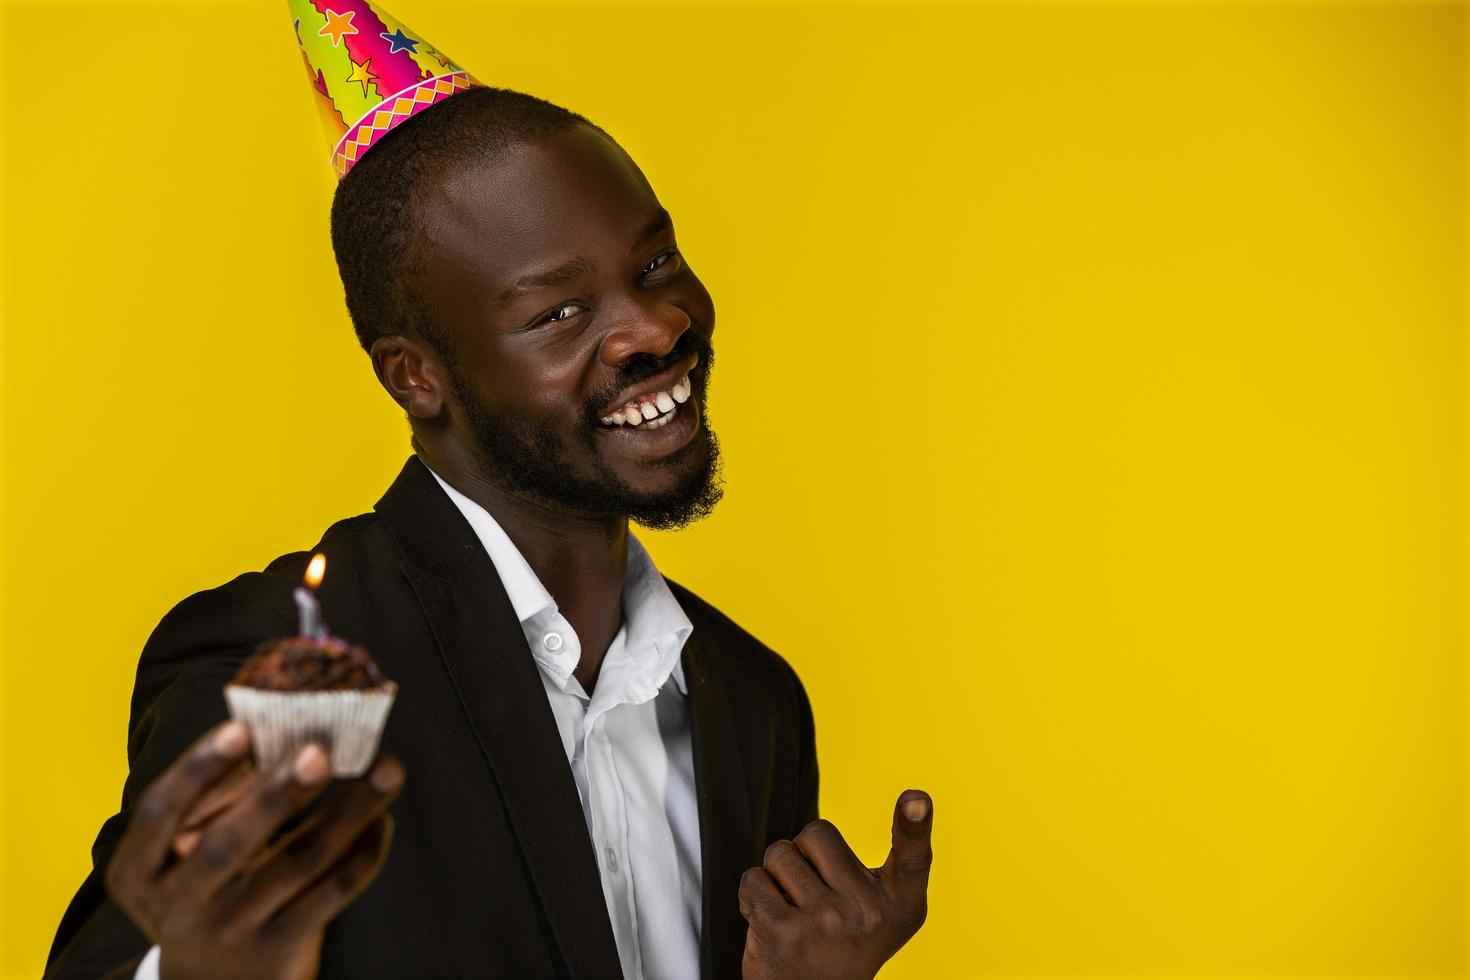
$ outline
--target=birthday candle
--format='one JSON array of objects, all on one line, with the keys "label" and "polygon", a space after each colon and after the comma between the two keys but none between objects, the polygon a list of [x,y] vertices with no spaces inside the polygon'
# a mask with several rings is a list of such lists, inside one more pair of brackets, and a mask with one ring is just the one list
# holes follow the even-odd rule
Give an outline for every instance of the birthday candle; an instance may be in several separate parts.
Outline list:
[{"label": "birthday candle", "polygon": [[299,635],[313,639],[324,640],[329,635],[322,619],[320,608],[314,593],[323,578],[326,561],[325,555],[317,552],[310,561],[304,577],[305,587],[297,586],[292,594],[298,608],[299,622]]}]

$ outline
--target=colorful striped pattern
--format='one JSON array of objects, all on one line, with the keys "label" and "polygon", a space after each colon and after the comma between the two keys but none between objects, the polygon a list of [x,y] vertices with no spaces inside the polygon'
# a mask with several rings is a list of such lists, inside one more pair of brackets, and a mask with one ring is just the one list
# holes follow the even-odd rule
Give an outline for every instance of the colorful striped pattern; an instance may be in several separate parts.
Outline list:
[{"label": "colorful striped pattern", "polygon": [[351,128],[333,150],[333,165],[339,177],[345,177],[353,164],[384,134],[419,111],[469,87],[473,82],[467,73],[458,72],[421,82],[392,99],[387,100]]},{"label": "colorful striped pattern", "polygon": [[329,143],[332,166],[340,180],[386,132],[421,110],[471,86],[479,83],[451,59],[369,0],[288,0],[296,35]]}]

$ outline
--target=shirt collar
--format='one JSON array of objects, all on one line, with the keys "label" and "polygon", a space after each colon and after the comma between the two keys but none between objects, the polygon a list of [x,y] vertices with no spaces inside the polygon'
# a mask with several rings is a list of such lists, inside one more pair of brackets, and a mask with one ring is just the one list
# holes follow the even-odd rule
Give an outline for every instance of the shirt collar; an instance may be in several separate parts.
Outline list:
[{"label": "shirt collar", "polygon": [[556,610],[556,604],[524,557],[499,524],[487,510],[444,481],[434,470],[430,469],[431,474],[462,513],[481,542],[496,568],[518,619],[523,625],[547,609]]},{"label": "shirt collar", "polygon": [[641,542],[630,532],[628,536],[627,567],[623,592],[626,640],[625,646],[631,650],[655,649],[659,651],[659,661],[651,667],[654,676],[656,690],[668,676],[672,676],[681,694],[688,694],[680,656],[684,643],[692,632],[693,626]]},{"label": "shirt collar", "polygon": [[[623,593],[624,619],[622,648],[630,658],[643,661],[637,665],[653,695],[671,675],[682,695],[688,692],[680,658],[682,647],[694,628],[640,541],[630,531]],[[467,520],[492,561],[532,649],[538,651],[539,625],[532,621],[558,614],[557,604],[509,536],[485,508],[454,488],[426,464],[431,474]],[[604,663],[604,672],[610,666],[625,666]]]}]

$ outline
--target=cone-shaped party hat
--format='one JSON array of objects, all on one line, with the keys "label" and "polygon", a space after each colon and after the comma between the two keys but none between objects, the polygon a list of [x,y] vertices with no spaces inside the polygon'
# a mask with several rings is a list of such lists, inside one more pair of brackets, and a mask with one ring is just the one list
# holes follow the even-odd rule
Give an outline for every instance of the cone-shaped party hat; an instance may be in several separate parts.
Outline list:
[{"label": "cone-shaped party hat", "polygon": [[332,164],[339,179],[386,133],[421,110],[473,85],[480,84],[448,57],[369,0],[288,0],[296,34],[330,143]]}]

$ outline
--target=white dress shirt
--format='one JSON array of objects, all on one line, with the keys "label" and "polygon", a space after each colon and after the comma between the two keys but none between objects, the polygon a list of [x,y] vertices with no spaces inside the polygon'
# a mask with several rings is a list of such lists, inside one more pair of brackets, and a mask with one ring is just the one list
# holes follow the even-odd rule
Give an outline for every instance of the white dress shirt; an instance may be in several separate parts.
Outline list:
[{"label": "white dress shirt", "polygon": [[[639,541],[630,533],[623,596],[623,624],[608,649],[590,698],[572,673],[581,658],[580,640],[532,569],[492,515],[434,474],[436,480],[464,515],[494,563],[534,656],[581,801],[625,980],[688,980],[699,976],[702,870],[688,693],[679,659],[693,627]],[[159,947],[153,946],[136,971],[134,980],[158,980]]]}]

